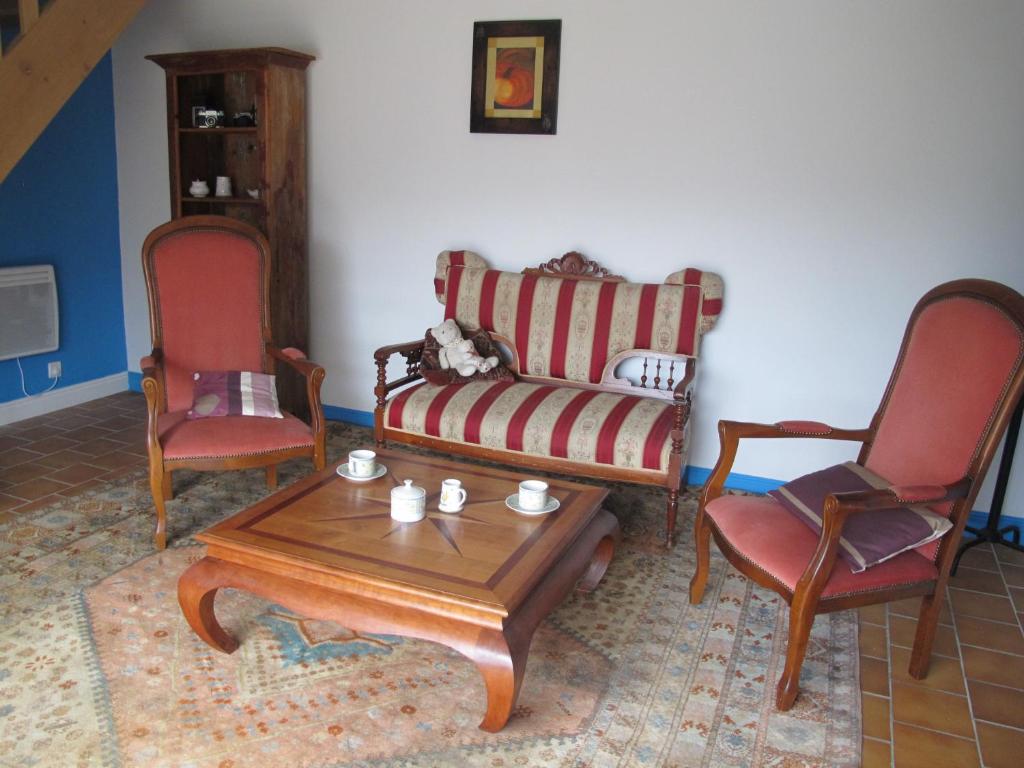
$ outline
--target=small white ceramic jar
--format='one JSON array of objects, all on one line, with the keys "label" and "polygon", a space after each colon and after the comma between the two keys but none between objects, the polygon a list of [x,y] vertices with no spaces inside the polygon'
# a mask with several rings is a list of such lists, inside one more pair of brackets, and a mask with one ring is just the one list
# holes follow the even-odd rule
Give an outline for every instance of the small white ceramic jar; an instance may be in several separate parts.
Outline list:
[{"label": "small white ceramic jar", "polygon": [[210,191],[208,184],[205,180],[197,179],[192,181],[189,191],[192,197],[200,198],[208,196]]},{"label": "small white ceramic jar", "polygon": [[403,485],[394,487],[391,491],[391,517],[395,520],[401,522],[416,522],[425,518],[426,492],[422,487],[414,486],[412,480],[406,479]]}]

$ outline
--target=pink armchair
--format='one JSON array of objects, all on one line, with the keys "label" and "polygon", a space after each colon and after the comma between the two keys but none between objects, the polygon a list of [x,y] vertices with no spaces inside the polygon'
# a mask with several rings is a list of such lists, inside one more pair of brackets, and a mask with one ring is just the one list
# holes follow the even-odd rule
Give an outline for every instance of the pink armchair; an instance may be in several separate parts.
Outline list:
[{"label": "pink armchair", "polygon": [[[915,679],[926,676],[936,626],[951,566],[963,528],[989,464],[1024,388],[1024,297],[1008,287],[982,280],[962,280],[935,287],[919,301],[911,316],[888,387],[868,429],[846,430],[809,422],[782,422],[771,425],[720,421],[721,456],[703,490],[694,528],[698,565],[690,585],[690,603],[700,603],[708,576],[711,537],[731,564],[753,581],[779,593],[790,605],[789,640],[785,667],[777,686],[776,706],[788,710],[797,697],[800,672],[815,614],[923,595],[909,671]],[[823,528],[820,537],[771,497],[721,495],[741,438],[798,438],[861,441],[858,464],[893,483],[888,489],[829,494],[820,513]],[[907,551],[857,574],[837,553],[846,520],[869,510],[887,509],[908,504],[922,504],[948,517],[954,526],[942,539]]]},{"label": "pink armchair", "polygon": [[[270,249],[266,238],[254,228],[242,222],[220,216],[195,216],[174,220],[152,231],[143,245],[142,258],[149,303],[153,352],[141,361],[148,414],[147,437],[151,489],[158,517],[154,539],[157,550],[166,547],[166,501],[172,498],[172,472],[179,469],[212,470],[265,467],[267,486],[276,488],[276,464],[289,458],[309,456],[318,471],[325,465],[325,426],[319,394],[325,370],[306,359],[304,353],[294,348],[279,349],[272,345],[269,311]],[[252,416],[218,416],[192,420],[185,417],[192,403],[193,372],[239,370],[274,374],[276,363],[283,363],[305,377],[311,417],[309,425],[285,411],[283,419]]]}]

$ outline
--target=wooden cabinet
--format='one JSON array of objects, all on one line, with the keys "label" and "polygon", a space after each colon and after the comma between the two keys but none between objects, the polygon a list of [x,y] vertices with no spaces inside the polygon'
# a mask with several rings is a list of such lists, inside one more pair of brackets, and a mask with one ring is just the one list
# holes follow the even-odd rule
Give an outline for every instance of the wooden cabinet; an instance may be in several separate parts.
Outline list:
[{"label": "wooden cabinet", "polygon": [[[166,71],[171,217],[176,218],[192,215],[215,214],[243,220],[257,227],[267,236],[272,249],[271,318],[274,344],[282,347],[295,346],[309,352],[306,173],[306,94],[305,71],[314,56],[279,48],[256,48],[152,55],[146,56]],[[281,404],[296,415],[305,415],[305,396],[301,379],[278,375],[278,388]],[[231,195],[216,196],[216,179],[222,175],[231,179]],[[208,182],[209,194],[200,198],[189,192],[194,179]]]}]

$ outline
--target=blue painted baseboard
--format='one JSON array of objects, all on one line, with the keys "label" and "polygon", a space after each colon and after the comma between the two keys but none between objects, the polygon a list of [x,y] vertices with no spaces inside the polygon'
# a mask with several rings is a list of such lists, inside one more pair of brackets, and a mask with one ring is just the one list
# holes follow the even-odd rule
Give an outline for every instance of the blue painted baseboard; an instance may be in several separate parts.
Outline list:
[{"label": "blue painted baseboard", "polygon": [[[765,493],[782,485],[786,481],[738,473],[730,473],[726,482],[726,488],[757,493]],[[372,412],[329,405],[323,405],[324,415],[329,420],[340,421],[364,427],[373,427],[373,416]],[[688,465],[685,470],[684,481],[687,485],[703,485],[711,473],[712,469]],[[977,510],[972,512],[968,520],[968,525],[977,528],[984,528],[987,518],[987,512]],[[128,371],[129,387],[132,391],[141,392],[141,374]],[[1003,516],[1001,525],[1015,525],[1024,529],[1024,518]]]},{"label": "blue painted baseboard", "polygon": [[324,405],[323,409],[325,417],[329,420],[340,421],[364,427],[372,427],[374,422],[372,412],[364,411],[336,406]]}]

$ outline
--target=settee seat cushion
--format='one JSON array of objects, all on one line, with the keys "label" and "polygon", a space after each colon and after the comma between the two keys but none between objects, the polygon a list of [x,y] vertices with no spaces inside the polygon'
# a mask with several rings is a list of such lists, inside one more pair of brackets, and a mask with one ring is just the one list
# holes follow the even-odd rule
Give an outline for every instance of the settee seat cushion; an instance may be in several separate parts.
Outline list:
[{"label": "settee seat cushion", "polygon": [[422,384],[403,390],[387,403],[383,424],[390,429],[434,437],[448,441],[581,462],[663,473],[668,472],[673,414],[672,404],[666,400],[553,384],[484,381],[440,386]]}]

